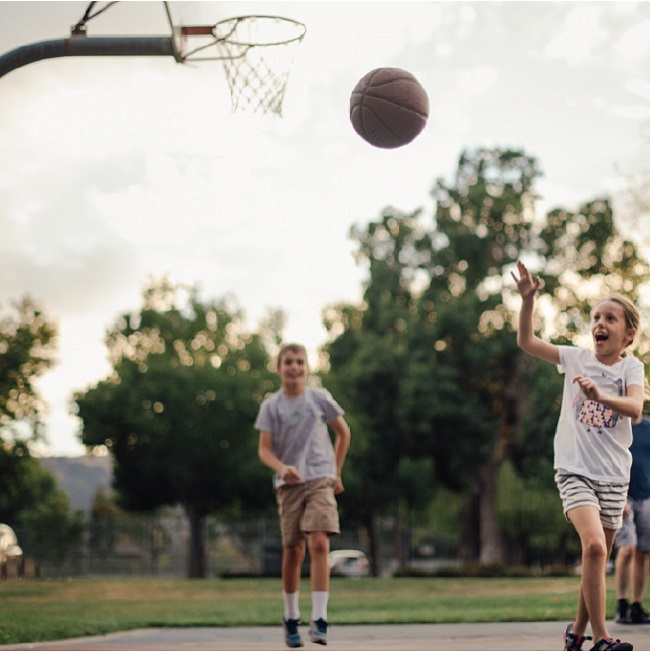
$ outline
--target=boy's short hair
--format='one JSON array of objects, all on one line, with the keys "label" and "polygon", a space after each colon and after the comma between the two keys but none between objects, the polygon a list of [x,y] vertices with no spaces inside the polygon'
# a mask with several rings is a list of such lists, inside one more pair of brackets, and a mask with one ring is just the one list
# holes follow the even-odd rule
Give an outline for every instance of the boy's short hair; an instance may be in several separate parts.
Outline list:
[{"label": "boy's short hair", "polygon": [[282,345],[278,354],[277,359],[277,366],[279,370],[282,360],[287,351],[298,354],[302,353],[307,361],[307,353],[305,348],[303,345],[295,343],[288,343]]}]

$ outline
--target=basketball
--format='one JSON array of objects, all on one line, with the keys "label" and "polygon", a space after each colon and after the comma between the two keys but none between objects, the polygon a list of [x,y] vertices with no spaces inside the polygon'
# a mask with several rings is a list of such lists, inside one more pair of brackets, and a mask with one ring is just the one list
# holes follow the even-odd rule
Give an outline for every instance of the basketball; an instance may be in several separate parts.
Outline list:
[{"label": "basketball", "polygon": [[369,72],[361,78],[352,92],[350,100],[350,120],[355,130],[362,138],[375,147],[389,149],[398,148],[411,142],[420,134],[426,125],[429,112],[429,103],[427,93],[411,72],[396,68],[378,68]]}]

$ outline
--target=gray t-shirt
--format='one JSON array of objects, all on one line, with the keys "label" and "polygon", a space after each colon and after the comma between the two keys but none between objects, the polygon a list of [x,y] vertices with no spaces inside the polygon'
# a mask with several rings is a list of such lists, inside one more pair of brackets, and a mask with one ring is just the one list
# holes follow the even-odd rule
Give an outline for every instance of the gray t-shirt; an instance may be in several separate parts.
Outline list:
[{"label": "gray t-shirt", "polygon": [[[296,467],[303,482],[324,477],[336,479],[337,473],[334,450],[327,424],[343,414],[343,410],[326,389],[306,387],[304,393],[295,397],[286,395],[282,390],[275,392],[263,401],[255,423],[255,429],[271,432],[271,449],[278,459],[287,465]],[[278,476],[274,474],[274,486],[279,487],[286,483]]]}]

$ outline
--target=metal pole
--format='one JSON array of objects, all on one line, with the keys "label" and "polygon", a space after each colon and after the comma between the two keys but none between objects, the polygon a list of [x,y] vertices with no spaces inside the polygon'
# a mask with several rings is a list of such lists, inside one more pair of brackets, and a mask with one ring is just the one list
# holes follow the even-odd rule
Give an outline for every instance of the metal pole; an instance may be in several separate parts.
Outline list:
[{"label": "metal pole", "polygon": [[19,47],[0,56],[0,77],[18,68],[41,60],[55,58],[71,56],[168,56],[175,57],[173,41],[171,37],[97,37],[73,36],[69,38],[39,42]]}]

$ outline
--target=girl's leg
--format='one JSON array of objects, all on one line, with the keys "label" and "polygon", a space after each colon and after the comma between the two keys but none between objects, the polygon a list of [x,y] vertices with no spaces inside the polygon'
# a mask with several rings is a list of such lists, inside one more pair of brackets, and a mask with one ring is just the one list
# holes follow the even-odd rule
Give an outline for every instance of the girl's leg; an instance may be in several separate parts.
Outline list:
[{"label": "girl's leg", "polygon": [[567,515],[573,524],[580,537],[582,549],[582,576],[577,614],[573,629],[574,634],[584,635],[587,623],[591,622],[592,634],[595,642],[609,637],[606,626],[606,565],[613,545],[615,530],[603,528],[600,518],[599,510],[595,507],[590,505],[583,505],[570,510]]}]

